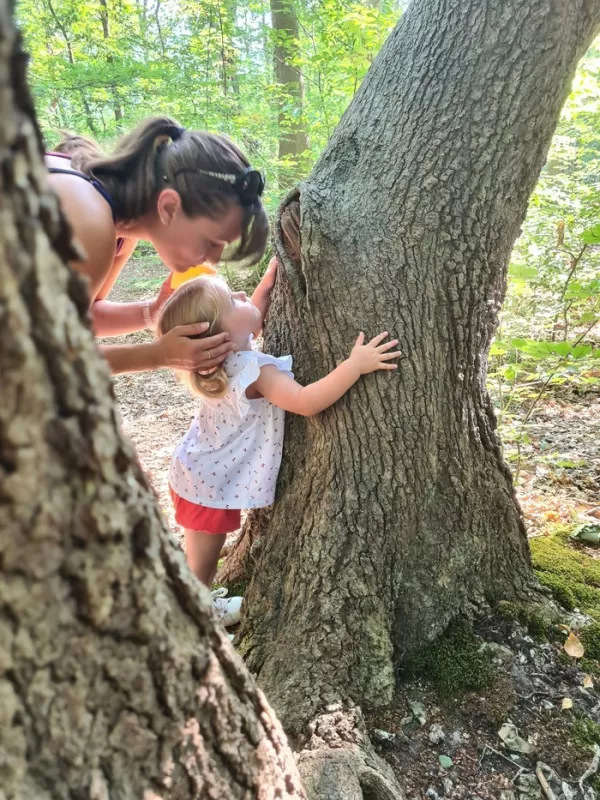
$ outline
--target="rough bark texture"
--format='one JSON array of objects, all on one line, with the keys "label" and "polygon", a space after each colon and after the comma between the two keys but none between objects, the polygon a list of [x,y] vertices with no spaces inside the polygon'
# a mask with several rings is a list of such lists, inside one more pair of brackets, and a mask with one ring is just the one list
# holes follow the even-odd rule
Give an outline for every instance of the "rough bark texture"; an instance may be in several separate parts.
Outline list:
[{"label": "rough bark texture", "polygon": [[47,187],[39,135],[25,83],[25,63],[5,0],[0,6],[0,348],[0,800],[130,800],[304,797],[293,760],[277,720],[212,615],[209,595],[191,575],[167,529],[129,443],[119,434],[107,367],[99,356],[87,320],[87,296],[82,281],[62,263],[74,254],[63,218]]},{"label": "rough bark texture", "polygon": [[528,599],[536,592],[522,517],[494,430],[496,421],[485,387],[487,353],[504,293],[507,263],[577,63],[595,31],[600,13],[599,0],[508,0],[501,2],[414,0],[388,40],[308,181],[283,204],[276,231],[276,249],[282,261],[265,341],[269,353],[293,353],[295,373],[303,383],[319,378],[347,355],[359,329],[370,336],[387,329],[400,339],[404,357],[397,373],[366,376],[334,408],[313,419],[289,418],[276,509],[261,530],[263,541],[248,593],[239,647],[289,732],[303,742],[308,721],[329,704],[380,706],[392,700],[396,665],[404,656],[439,635],[454,617],[471,614],[500,599]]}]

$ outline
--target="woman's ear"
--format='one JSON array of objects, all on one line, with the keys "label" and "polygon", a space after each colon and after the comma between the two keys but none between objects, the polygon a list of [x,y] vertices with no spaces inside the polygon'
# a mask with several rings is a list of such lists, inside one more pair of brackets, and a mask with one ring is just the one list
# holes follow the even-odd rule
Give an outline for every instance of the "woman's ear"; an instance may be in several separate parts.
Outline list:
[{"label": "woman's ear", "polygon": [[182,208],[181,199],[179,193],[173,189],[168,188],[161,191],[157,199],[157,213],[160,221],[164,226],[169,226]]}]

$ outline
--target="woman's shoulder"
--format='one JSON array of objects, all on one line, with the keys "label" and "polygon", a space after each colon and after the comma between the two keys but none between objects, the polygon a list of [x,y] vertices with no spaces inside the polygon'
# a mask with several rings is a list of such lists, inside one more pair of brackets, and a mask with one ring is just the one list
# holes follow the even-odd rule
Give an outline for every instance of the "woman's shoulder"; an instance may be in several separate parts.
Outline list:
[{"label": "woman's shoulder", "polygon": [[[105,279],[114,261],[116,242],[116,232],[110,207],[104,199],[89,182],[76,174],[58,173],[49,175],[49,185],[60,200],[61,207],[70,224],[76,241],[82,248],[86,256],[77,268],[91,279],[92,286],[97,291]],[[47,165],[70,168],[68,160],[52,156],[47,156]]]}]

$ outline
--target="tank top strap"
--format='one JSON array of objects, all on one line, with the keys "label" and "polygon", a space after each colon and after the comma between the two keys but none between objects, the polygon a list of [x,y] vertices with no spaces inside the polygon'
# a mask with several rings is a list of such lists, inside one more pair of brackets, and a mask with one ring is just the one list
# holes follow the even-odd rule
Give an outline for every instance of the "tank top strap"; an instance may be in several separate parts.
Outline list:
[{"label": "tank top strap", "polygon": [[[107,188],[102,185],[98,180],[86,174],[74,169],[66,169],[55,167],[48,167],[49,174],[69,174],[83,179],[90,183],[93,187],[105,200],[111,209],[113,219],[116,223],[116,203],[112,195]],[[58,153],[50,151],[44,154],[47,156],[63,158],[70,161],[70,157],[68,154]]]},{"label": "tank top strap", "polygon": [[[49,174],[63,174],[72,175],[84,179],[101,195],[108,204],[112,212],[113,222],[116,222],[116,204],[114,199],[110,192],[96,179],[74,169],[64,169],[56,167],[48,167]],[[67,154],[50,151],[44,154],[47,156],[62,158],[70,161],[71,157]],[[124,238],[120,237],[116,241],[115,257],[120,254],[124,245]]]}]

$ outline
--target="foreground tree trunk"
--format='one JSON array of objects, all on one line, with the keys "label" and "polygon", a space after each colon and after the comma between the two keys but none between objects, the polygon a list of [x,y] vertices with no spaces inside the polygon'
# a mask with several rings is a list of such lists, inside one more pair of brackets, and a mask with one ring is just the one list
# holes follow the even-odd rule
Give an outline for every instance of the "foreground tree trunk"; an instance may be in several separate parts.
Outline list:
[{"label": "foreground tree trunk", "polygon": [[264,698],[212,616],[210,596],[191,575],[168,532],[131,447],[118,431],[107,368],[98,354],[87,320],[87,296],[82,281],[63,264],[75,254],[55,199],[47,190],[39,136],[25,82],[25,63],[5,0],[0,1],[0,141],[2,214],[0,220],[0,588],[0,800],[130,800],[304,797],[285,737]]},{"label": "foreground tree trunk", "polygon": [[[591,39],[600,17],[599,0],[507,0],[502,2],[415,0],[387,41],[308,181],[283,204],[276,232],[276,248],[282,264],[265,341],[268,352],[294,354],[294,370],[301,381],[315,380],[348,354],[359,329],[370,336],[387,329],[400,339],[404,355],[398,373],[364,377],[341,403],[315,419],[288,418],[284,459],[275,511],[252,520],[232,561],[238,577],[252,573],[240,639],[247,662],[292,736],[315,743],[314,718],[330,705],[374,707],[389,703],[394,693],[395,667],[403,657],[440,634],[455,617],[472,614],[501,599],[528,600],[536,592],[522,517],[494,430],[494,412],[485,388],[486,356],[504,294],[507,262],[545,156],[577,63]],[[353,725],[338,711],[337,740],[352,741]]]}]

